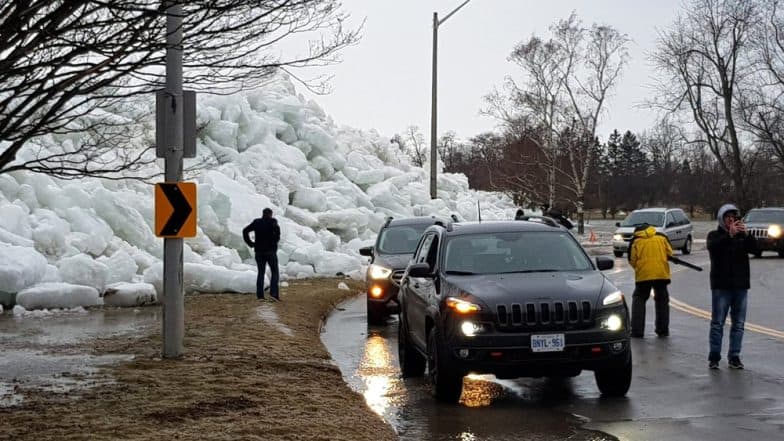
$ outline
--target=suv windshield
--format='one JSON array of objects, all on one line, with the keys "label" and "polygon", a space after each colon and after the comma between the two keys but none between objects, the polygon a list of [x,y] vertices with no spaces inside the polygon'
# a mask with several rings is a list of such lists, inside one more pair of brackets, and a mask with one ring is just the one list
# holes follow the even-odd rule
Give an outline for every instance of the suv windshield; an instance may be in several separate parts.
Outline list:
[{"label": "suv windshield", "polygon": [[384,254],[413,254],[420,239],[424,231],[431,224],[422,224],[420,225],[411,225],[391,226],[382,230],[379,237],[377,249]]},{"label": "suv windshield", "polygon": [[645,223],[646,224],[658,227],[663,226],[664,220],[664,213],[662,212],[647,211],[643,212],[639,211],[635,211],[630,214],[621,224],[622,227],[629,227]]},{"label": "suv windshield", "polygon": [[745,222],[750,223],[784,224],[784,211],[774,210],[750,210],[747,214]]},{"label": "suv windshield", "polygon": [[580,271],[593,269],[592,264],[578,244],[568,232],[505,232],[455,236],[446,242],[445,261],[444,268],[446,273],[459,275],[557,271]]}]

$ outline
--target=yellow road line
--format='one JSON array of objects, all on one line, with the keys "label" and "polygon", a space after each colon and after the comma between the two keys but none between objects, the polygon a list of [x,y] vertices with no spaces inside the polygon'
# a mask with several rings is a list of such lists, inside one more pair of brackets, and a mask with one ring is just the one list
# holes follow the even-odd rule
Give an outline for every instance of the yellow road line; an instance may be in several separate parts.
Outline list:
[{"label": "yellow road line", "polygon": [[[711,320],[711,313],[680,301],[674,298],[670,297],[670,303],[673,308],[681,311],[707,320]],[[763,326],[750,323],[745,323],[745,329],[749,330],[775,338],[784,340],[784,332]]]}]

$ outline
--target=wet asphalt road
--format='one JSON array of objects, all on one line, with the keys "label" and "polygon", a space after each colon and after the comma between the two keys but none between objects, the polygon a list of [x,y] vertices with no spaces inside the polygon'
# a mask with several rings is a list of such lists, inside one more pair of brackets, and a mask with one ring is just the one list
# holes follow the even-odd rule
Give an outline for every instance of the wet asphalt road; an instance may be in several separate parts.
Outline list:
[{"label": "wet asphalt road", "polygon": [[[358,297],[342,305],[328,320],[322,339],[350,385],[364,395],[369,405],[395,428],[403,440],[467,440],[568,439],[675,440],[784,440],[784,319],[784,301],[781,288],[784,284],[784,261],[772,253],[751,261],[752,282],[742,356],[747,369],[743,371],[728,370],[724,359],[719,371],[707,370],[707,356],[710,298],[708,283],[709,259],[704,247],[705,232],[714,224],[696,224],[694,254],[683,258],[706,269],[701,273],[674,265],[673,272],[670,338],[658,339],[653,332],[654,309],[652,300],[648,302],[645,340],[633,340],[634,376],[630,391],[625,399],[604,399],[600,397],[591,372],[585,372],[577,378],[558,383],[542,379],[499,381],[489,377],[465,380],[463,405],[436,404],[430,396],[425,379],[400,379],[397,358],[397,320],[394,315],[385,326],[367,328],[364,297]],[[633,287],[633,273],[624,258],[618,258],[614,269],[605,273],[630,297]],[[723,349],[726,355],[728,328]]]}]

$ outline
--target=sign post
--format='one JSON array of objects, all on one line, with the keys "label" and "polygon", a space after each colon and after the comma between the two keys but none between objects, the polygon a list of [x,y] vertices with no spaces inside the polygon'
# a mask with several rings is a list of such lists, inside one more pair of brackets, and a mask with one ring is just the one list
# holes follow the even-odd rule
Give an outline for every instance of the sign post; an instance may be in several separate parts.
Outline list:
[{"label": "sign post", "polygon": [[[176,0],[166,0],[167,35],[165,95],[167,99],[163,115],[158,115],[167,123],[163,129],[166,144],[162,146],[165,153],[165,181],[169,183],[181,182],[183,166],[183,93],[182,40],[183,6],[181,2]],[[183,257],[183,238],[164,238],[163,272],[163,358],[173,358],[181,356],[183,351],[184,327]]]}]

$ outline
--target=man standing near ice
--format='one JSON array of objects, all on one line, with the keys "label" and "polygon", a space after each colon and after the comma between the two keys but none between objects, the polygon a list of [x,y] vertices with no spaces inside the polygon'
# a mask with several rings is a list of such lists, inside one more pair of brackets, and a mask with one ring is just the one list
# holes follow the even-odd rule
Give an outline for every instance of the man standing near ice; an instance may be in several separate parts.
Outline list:
[{"label": "man standing near ice", "polygon": [[[270,208],[264,208],[262,217],[254,219],[250,224],[243,229],[243,238],[247,245],[254,248],[255,252],[255,259],[258,266],[257,285],[256,292],[258,300],[264,300],[264,280],[266,265],[269,264],[271,272],[270,281],[270,296],[273,301],[279,301],[279,272],[277,254],[277,248],[280,237],[280,229],[276,219],[272,217],[273,213]],[[250,232],[254,232],[254,240],[251,242]]]}]

